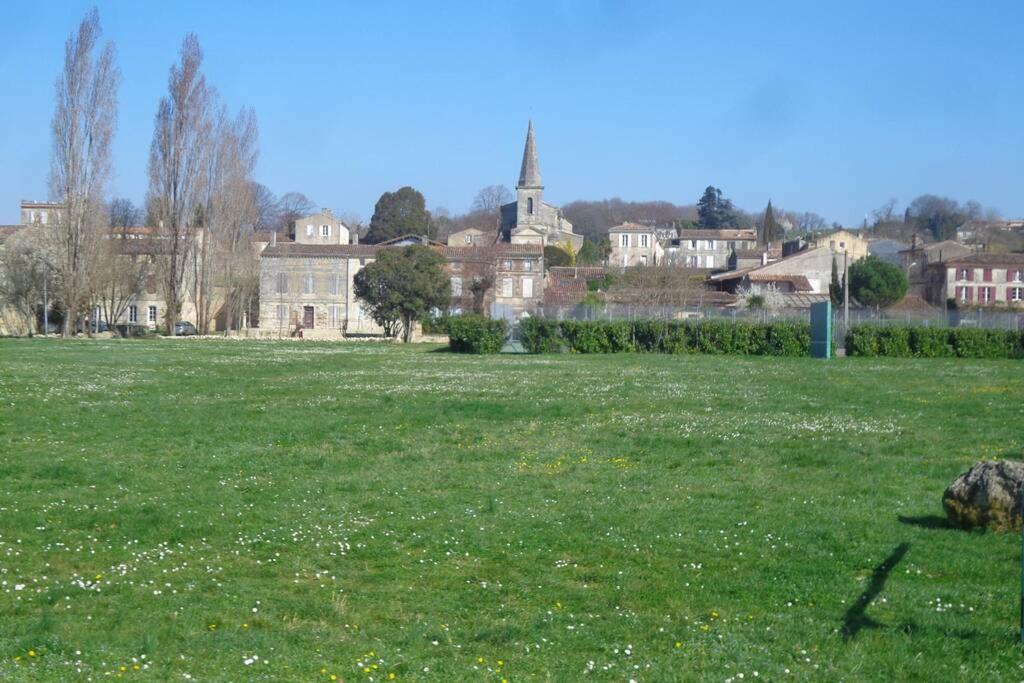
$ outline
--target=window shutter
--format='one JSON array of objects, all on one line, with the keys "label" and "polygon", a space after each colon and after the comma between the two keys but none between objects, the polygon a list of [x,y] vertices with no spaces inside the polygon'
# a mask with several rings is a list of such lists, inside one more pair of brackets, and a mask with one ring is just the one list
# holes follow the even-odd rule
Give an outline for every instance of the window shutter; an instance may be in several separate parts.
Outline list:
[{"label": "window shutter", "polygon": [[973,282],[974,280],[974,268],[968,268],[967,271],[967,276],[968,274],[967,280]]},{"label": "window shutter", "polygon": [[966,292],[966,298],[968,302],[972,302],[973,300],[973,288],[971,287],[967,287],[965,288]]}]

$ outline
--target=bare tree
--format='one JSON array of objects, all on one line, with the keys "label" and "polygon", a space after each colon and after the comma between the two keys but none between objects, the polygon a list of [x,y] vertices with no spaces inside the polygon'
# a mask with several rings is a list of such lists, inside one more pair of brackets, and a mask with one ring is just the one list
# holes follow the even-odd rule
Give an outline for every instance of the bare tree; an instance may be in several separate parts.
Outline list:
[{"label": "bare tree", "polygon": [[121,239],[108,239],[104,241],[96,262],[96,275],[93,281],[93,300],[98,302],[103,319],[112,330],[144,288],[145,282],[151,271],[153,256],[152,248],[156,240],[133,240],[123,239],[123,234]]},{"label": "bare tree", "polygon": [[281,196],[278,203],[279,231],[288,234],[292,234],[292,227],[296,220],[312,213],[316,207],[315,203],[303,194],[299,192],[287,192]]},{"label": "bare tree", "polygon": [[36,230],[22,229],[7,239],[0,251],[0,309],[6,307],[14,314],[10,317],[18,324],[17,332],[30,335],[36,330],[36,310],[43,297],[44,279],[47,275],[48,265],[44,256],[45,245],[40,244],[43,234]]},{"label": "bare tree", "polygon": [[254,279],[256,255],[252,245],[253,226],[258,217],[252,174],[256,165],[258,132],[254,111],[244,108],[235,119],[230,119],[223,110],[219,113],[214,134],[213,151],[208,164],[207,183],[204,201],[204,228],[198,244],[194,282],[198,318],[197,326],[202,333],[208,333],[218,304],[223,312],[226,328],[233,329],[236,321],[242,318],[255,293],[256,283]]},{"label": "bare tree", "polygon": [[102,32],[97,11],[93,8],[66,42],[63,69],[56,82],[55,110],[52,122],[53,148],[50,175],[50,191],[53,198],[63,205],[57,220],[47,229],[53,248],[59,297],[65,305],[64,336],[72,334],[79,309],[88,304],[88,277],[93,271],[91,262],[96,256],[106,223],[102,202],[111,167],[111,145],[117,122],[117,91],[121,77],[115,62],[115,48],[109,41],[101,50],[97,45]]},{"label": "bare tree", "polygon": [[183,41],[179,63],[171,67],[168,82],[168,95],[160,100],[156,116],[149,162],[149,205],[162,245],[158,259],[158,267],[165,304],[165,320],[168,332],[172,335],[184,299],[189,261],[193,254],[197,226],[201,223],[202,194],[205,184],[212,131],[211,110],[214,93],[207,86],[201,70],[202,53],[197,37],[189,33]]},{"label": "bare tree", "polygon": [[495,212],[504,204],[511,202],[514,198],[511,191],[505,185],[492,185],[482,188],[476,195],[471,206],[471,212]]},{"label": "bare tree", "polygon": [[280,223],[280,213],[278,200],[272,191],[261,183],[253,182],[252,186],[253,200],[256,207],[256,219],[253,226],[256,231],[270,230],[277,231]]},{"label": "bare tree", "polygon": [[115,198],[108,205],[109,224],[112,229],[121,229],[131,227],[139,226],[145,217],[143,211],[134,205],[130,199],[124,198]]}]

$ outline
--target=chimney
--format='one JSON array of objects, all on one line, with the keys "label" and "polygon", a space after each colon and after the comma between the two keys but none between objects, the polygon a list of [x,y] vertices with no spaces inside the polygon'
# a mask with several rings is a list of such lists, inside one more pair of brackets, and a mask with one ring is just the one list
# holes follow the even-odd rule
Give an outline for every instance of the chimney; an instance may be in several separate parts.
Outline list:
[{"label": "chimney", "polygon": [[271,239],[270,246],[275,247],[276,247],[277,241],[277,233],[275,230],[271,235]]}]

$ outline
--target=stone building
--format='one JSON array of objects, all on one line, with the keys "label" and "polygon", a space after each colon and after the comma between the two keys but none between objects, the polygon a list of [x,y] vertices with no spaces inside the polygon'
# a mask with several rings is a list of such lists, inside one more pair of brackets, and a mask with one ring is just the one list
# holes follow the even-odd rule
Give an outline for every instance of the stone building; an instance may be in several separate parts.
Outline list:
[{"label": "stone building", "polygon": [[301,244],[334,245],[345,245],[350,243],[350,230],[341,220],[335,217],[330,209],[324,207],[320,213],[296,219],[294,242]]},{"label": "stone building", "polygon": [[446,260],[445,269],[450,278],[452,294],[451,314],[475,312],[487,314],[495,312],[494,303],[499,306],[506,317],[520,318],[523,313],[534,313],[543,302],[545,282],[544,273],[543,246],[538,244],[514,244],[498,242],[490,246],[478,247],[462,247],[446,246],[437,250]]},{"label": "stone building", "polygon": [[577,252],[582,245],[583,237],[573,232],[572,224],[564,217],[560,209],[543,201],[544,186],[542,182],[536,149],[532,120],[529,124],[519,179],[516,186],[516,201],[501,206],[501,234],[504,241],[516,244],[533,244],[546,245],[569,244]]},{"label": "stone building", "polygon": [[657,230],[652,226],[647,226],[636,223],[628,222],[609,228],[609,240],[611,247],[611,252],[608,259],[608,265],[615,267],[625,267],[655,265],[660,265],[664,259],[664,250],[657,237]]},{"label": "stone building", "polygon": [[[952,259],[940,264],[944,275],[944,299],[953,299],[960,305],[988,307],[1004,307],[1017,308],[1024,307],[1024,254],[1010,254],[979,253]],[[944,305],[944,300],[931,302],[937,305]]]},{"label": "stone building", "polygon": [[869,244],[868,240],[855,233],[845,230],[839,230],[834,232],[826,234],[813,238],[809,241],[809,246],[813,248],[822,247],[828,247],[836,254],[846,254],[849,260],[856,261],[869,255]]},{"label": "stone building", "polygon": [[679,237],[670,241],[665,251],[667,260],[674,265],[712,270],[726,268],[732,251],[748,251],[757,248],[757,235],[754,229],[722,229],[718,230],[686,229],[679,231]]},{"label": "stone building", "polygon": [[64,204],[56,202],[42,202],[31,200],[22,200],[20,203],[21,224],[26,226],[35,225],[43,225],[52,224],[58,222],[61,214],[64,209]]}]

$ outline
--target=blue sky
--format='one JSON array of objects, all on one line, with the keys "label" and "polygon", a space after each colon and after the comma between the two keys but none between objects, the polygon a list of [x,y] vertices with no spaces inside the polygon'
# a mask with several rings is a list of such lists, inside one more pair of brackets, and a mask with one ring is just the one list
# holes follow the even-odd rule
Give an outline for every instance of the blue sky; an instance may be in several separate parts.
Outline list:
[{"label": "blue sky", "polygon": [[[979,201],[1013,217],[1024,216],[1024,2],[994,2],[566,2],[173,2],[98,2],[106,38],[116,42],[123,79],[111,194],[143,202],[153,115],[185,32],[196,31],[206,52],[205,72],[229,107],[254,106],[260,123],[261,154],[256,178],[278,193],[301,190],[318,204],[368,219],[379,194],[409,184],[424,192],[429,206],[463,212],[482,185],[516,182],[527,120],[533,118],[548,200],[554,203],[612,197],[692,203],[712,183],[744,209],[759,210],[769,200],[788,209],[810,210],[852,226],[892,196],[903,205],[925,191]],[[65,40],[93,2],[8,3],[0,23],[0,79],[4,94],[0,115],[0,223],[17,223],[20,198],[45,198],[53,91]]]}]

